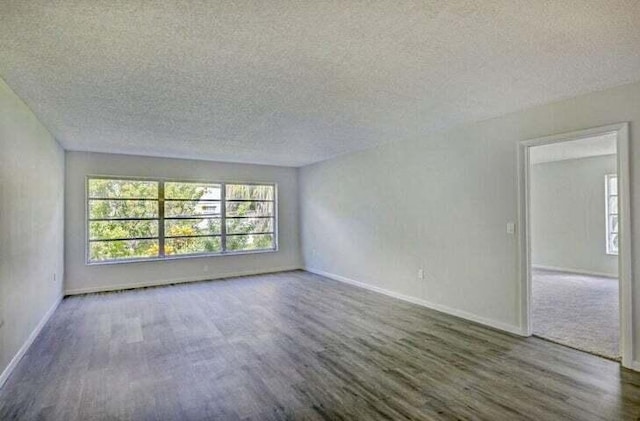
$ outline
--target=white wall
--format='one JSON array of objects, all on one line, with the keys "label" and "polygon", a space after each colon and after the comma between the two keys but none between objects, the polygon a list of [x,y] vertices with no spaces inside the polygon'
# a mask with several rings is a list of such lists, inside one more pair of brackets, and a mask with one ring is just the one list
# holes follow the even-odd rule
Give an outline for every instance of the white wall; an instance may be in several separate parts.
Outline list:
[{"label": "white wall", "polygon": [[[522,140],[626,121],[631,121],[632,175],[632,212],[635,221],[640,221],[640,141],[640,82],[539,107],[412,140],[393,143],[302,168],[300,174],[301,232],[305,265],[311,269],[330,273],[430,302],[442,308],[448,308],[498,326],[524,331],[520,317],[520,280],[518,274],[518,245],[516,236],[506,234],[506,223],[517,219],[517,144]],[[640,247],[635,247],[633,257],[636,273],[640,260]],[[640,289],[634,289],[634,307],[640,309]],[[634,223],[633,239],[640,237],[640,223]],[[425,268],[426,280],[417,279],[417,269]],[[635,311],[636,326],[640,326],[640,312]],[[636,350],[640,350],[640,338],[635,337]]]},{"label": "white wall", "polygon": [[617,256],[606,255],[605,174],[616,174],[616,155],[593,157],[549,162],[532,165],[530,173],[530,208],[532,260],[534,266],[617,277],[618,269]]},{"label": "white wall", "polygon": [[63,150],[22,101],[0,79],[0,321],[0,386],[30,340],[61,297],[63,273],[64,155]]},{"label": "white wall", "polygon": [[[115,289],[127,287],[216,278],[235,275],[294,269],[301,267],[301,260],[298,229],[298,201],[297,168],[221,163],[202,161],[79,152],[66,152],[66,163],[65,292],[70,293]],[[85,265],[85,208],[86,204],[85,181],[87,175],[97,175],[158,177],[187,180],[278,182],[279,251],[271,253],[261,253],[231,256],[216,256],[187,258],[163,261],[138,262],[98,265]]]}]

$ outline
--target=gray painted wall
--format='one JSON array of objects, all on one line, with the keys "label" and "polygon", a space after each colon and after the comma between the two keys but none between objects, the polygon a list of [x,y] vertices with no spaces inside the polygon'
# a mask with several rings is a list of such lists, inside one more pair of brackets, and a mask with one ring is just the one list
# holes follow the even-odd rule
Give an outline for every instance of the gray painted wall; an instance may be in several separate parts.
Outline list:
[{"label": "gray painted wall", "polygon": [[[634,221],[640,220],[640,82],[542,106],[454,129],[443,133],[427,134],[418,139],[393,143],[302,168],[300,174],[301,232],[305,265],[309,268],[341,276],[394,292],[425,300],[440,307],[453,309],[500,326],[522,330],[517,236],[506,233],[506,223],[517,219],[517,149],[518,141],[626,121],[631,121],[632,210]],[[636,240],[633,255],[635,273],[639,270],[640,250]],[[634,288],[634,308],[640,308],[640,289]],[[640,223],[635,223],[632,235],[634,240],[640,238]],[[421,266],[425,271],[425,280],[418,279],[417,272]],[[640,326],[640,312],[635,311],[636,326]],[[636,349],[640,351],[640,337],[635,336]]]},{"label": "gray painted wall", "polygon": [[57,304],[62,292],[63,267],[64,157],[63,150],[22,101],[0,79],[0,178],[0,325],[0,374],[4,371],[52,307]]},{"label": "gray painted wall", "polygon": [[616,173],[616,155],[603,156],[543,163],[532,165],[530,175],[532,265],[565,270],[607,275],[616,277],[618,273],[617,256],[606,255],[605,175]]},{"label": "gray painted wall", "polygon": [[[66,192],[65,269],[65,292],[70,293],[114,289],[125,287],[186,281],[300,268],[301,260],[298,227],[298,199],[297,168],[221,163],[203,161],[78,152],[66,152]],[[86,204],[85,181],[87,175],[97,175],[159,177],[183,180],[273,182],[278,183],[279,252],[230,256],[211,256],[147,262],[134,262],[100,265],[85,265],[85,208]]]}]

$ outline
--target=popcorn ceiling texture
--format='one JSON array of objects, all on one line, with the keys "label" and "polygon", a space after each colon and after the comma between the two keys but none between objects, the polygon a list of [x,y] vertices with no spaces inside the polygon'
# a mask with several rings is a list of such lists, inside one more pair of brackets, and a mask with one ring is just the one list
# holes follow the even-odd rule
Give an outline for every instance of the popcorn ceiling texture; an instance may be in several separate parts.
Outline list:
[{"label": "popcorn ceiling texture", "polygon": [[640,1],[451,0],[447,1],[190,1],[0,0],[0,75],[30,107],[66,149],[298,166],[387,142],[422,137],[429,132],[640,79]]}]

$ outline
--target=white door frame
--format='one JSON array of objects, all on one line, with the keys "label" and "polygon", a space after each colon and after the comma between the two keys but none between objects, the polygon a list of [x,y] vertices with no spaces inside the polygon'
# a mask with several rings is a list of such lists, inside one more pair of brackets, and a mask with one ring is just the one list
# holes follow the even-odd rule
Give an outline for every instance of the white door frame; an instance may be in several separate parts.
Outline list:
[{"label": "white door frame", "polygon": [[519,234],[519,259],[521,308],[520,321],[525,336],[532,336],[531,309],[531,238],[530,215],[530,147],[582,139],[615,132],[617,140],[617,166],[619,202],[619,253],[618,257],[620,318],[620,348],[623,367],[639,369],[633,366],[633,307],[632,287],[633,283],[632,264],[631,235],[630,174],[629,124],[625,122],[590,129],[520,141],[518,151],[518,193],[519,199],[518,208]]}]

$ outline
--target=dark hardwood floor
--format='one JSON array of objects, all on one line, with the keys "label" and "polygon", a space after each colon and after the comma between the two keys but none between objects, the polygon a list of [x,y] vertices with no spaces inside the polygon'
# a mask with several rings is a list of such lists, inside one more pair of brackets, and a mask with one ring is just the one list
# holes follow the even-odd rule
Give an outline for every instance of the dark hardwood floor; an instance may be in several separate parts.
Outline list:
[{"label": "dark hardwood floor", "polygon": [[587,420],[640,419],[640,374],[620,368],[617,363],[537,339],[516,337],[388,297],[299,271],[277,274],[66,298],[0,393],[0,420],[169,420],[386,419]]}]

